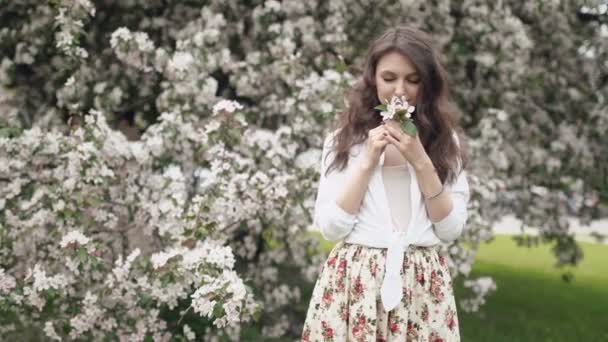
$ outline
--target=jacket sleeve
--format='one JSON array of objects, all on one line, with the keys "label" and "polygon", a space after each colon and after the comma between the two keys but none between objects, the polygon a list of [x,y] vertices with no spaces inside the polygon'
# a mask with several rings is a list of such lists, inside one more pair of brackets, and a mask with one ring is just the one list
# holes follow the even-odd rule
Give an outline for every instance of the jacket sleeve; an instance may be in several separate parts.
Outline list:
[{"label": "jacket sleeve", "polygon": [[[451,197],[453,204],[453,208],[447,216],[438,222],[433,222],[435,233],[441,241],[448,243],[457,239],[463,232],[468,216],[467,207],[470,195],[469,185],[467,179],[467,174],[465,170],[460,167],[460,172],[456,180],[451,184],[446,185],[445,190]],[[454,138],[456,141],[457,145],[460,145],[458,135],[454,132]]]},{"label": "jacket sleeve", "polygon": [[348,167],[341,171],[334,169],[325,177],[325,171],[328,165],[330,165],[334,157],[332,145],[332,133],[325,140],[321,159],[320,176],[319,185],[314,210],[314,220],[313,224],[319,229],[326,240],[333,241],[337,241],[342,239],[350,233],[358,222],[357,215],[350,214],[337,205],[336,200],[345,183]]}]

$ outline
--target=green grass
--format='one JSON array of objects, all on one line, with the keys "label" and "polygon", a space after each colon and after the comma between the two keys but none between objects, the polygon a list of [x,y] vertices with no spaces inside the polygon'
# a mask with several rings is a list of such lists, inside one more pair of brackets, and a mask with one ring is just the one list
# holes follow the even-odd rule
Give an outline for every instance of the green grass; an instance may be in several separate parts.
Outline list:
[{"label": "green grass", "polygon": [[[554,258],[548,245],[539,247],[527,248],[517,247],[514,241],[508,236],[499,236],[491,243],[481,247],[473,271],[473,275],[488,275],[494,278],[499,289],[489,297],[485,306],[477,313],[469,314],[459,310],[462,341],[608,341],[608,274],[606,264],[608,257],[608,246],[581,242],[585,257],[578,267],[569,269],[574,275],[573,282],[565,282],[560,278],[563,271],[554,267]],[[462,288],[456,287],[456,296],[465,295]]]}]

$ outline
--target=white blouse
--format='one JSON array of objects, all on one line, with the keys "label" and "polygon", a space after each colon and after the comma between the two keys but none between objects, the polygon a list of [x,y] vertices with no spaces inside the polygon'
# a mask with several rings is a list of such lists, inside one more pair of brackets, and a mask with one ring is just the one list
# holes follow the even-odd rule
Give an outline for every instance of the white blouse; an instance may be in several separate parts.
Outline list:
[{"label": "white blouse", "polygon": [[379,164],[373,173],[359,211],[355,214],[350,214],[337,205],[336,199],[350,175],[359,164],[364,153],[365,142],[353,146],[350,151],[349,161],[345,169],[341,171],[334,169],[325,177],[325,170],[335,156],[332,148],[335,131],[325,139],[321,161],[319,186],[315,203],[313,224],[320,230],[324,238],[330,241],[344,240],[345,242],[379,248],[387,248],[386,271],[381,290],[381,296],[385,309],[389,311],[398,305],[402,297],[402,281],[399,273],[404,259],[404,253],[409,245],[432,246],[442,242],[450,242],[459,237],[463,230],[467,219],[467,205],[469,198],[469,188],[465,170],[462,169],[454,183],[444,185],[453,202],[453,208],[447,216],[438,222],[431,222],[427,214],[426,209],[413,167],[408,162],[407,166],[410,176],[409,199],[409,217],[405,226],[405,231],[399,231],[393,221],[389,203],[397,204],[388,198],[381,171],[384,164],[384,152],[380,157]]}]

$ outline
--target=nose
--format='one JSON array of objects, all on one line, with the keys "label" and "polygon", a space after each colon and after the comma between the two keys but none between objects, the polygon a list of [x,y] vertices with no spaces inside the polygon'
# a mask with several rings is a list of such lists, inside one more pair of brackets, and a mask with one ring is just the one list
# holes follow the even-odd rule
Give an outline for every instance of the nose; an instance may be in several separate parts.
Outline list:
[{"label": "nose", "polygon": [[405,85],[403,81],[402,81],[398,83],[397,83],[396,87],[394,91],[395,96],[406,96],[405,89]]}]

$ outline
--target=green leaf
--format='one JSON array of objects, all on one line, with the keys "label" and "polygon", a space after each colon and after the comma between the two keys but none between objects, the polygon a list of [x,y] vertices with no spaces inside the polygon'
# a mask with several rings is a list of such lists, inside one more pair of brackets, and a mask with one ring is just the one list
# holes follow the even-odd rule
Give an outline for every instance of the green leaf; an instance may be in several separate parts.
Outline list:
[{"label": "green leaf", "polygon": [[0,127],[0,137],[7,138],[11,138],[19,136],[21,132],[21,130],[17,128],[7,127]]},{"label": "green leaf", "polygon": [[82,248],[78,248],[77,253],[76,252],[78,260],[82,263],[84,263],[86,262],[88,258],[88,254],[86,249],[81,247]]},{"label": "green leaf", "polygon": [[169,283],[172,283],[176,280],[171,272],[163,274],[160,279],[161,281],[161,285],[162,287],[166,287]]},{"label": "green leaf", "polygon": [[225,315],[225,311],[221,303],[216,303],[213,309],[212,315],[216,318],[220,318]]},{"label": "green leaf", "polygon": [[341,74],[345,72],[346,71],[348,67],[347,66],[343,60],[340,60],[337,64],[335,68],[336,71]]},{"label": "green leaf", "polygon": [[387,106],[386,104],[383,104],[379,105],[375,107],[374,108],[374,109],[382,111],[386,111],[387,110]]},{"label": "green leaf", "polygon": [[415,137],[417,133],[417,129],[415,125],[412,120],[408,119],[404,122],[403,122],[401,126],[404,132],[413,137]]}]

